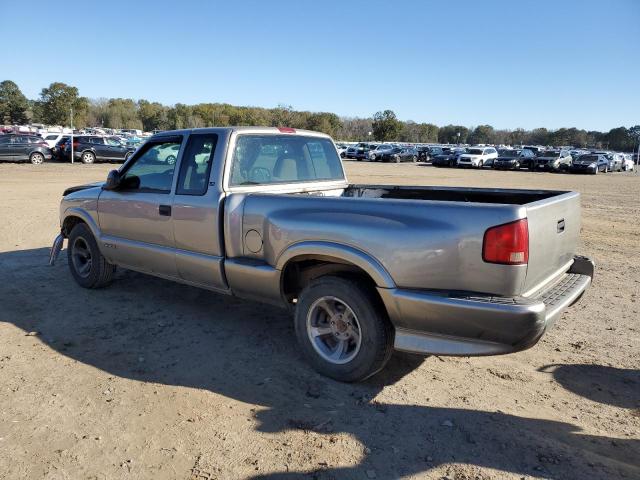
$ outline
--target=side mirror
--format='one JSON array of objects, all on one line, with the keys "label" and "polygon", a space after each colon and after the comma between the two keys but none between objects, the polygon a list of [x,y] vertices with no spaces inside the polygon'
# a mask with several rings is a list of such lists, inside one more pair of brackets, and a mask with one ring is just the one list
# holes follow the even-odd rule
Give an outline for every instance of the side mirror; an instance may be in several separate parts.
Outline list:
[{"label": "side mirror", "polygon": [[103,187],[104,190],[113,190],[117,189],[119,185],[121,180],[120,175],[118,170],[111,170],[108,174],[107,179]]}]

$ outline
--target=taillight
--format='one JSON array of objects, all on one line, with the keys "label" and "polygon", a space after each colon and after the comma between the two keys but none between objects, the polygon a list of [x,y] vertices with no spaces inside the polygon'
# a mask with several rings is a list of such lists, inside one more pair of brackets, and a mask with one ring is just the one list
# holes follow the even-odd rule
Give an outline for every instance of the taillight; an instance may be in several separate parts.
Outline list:
[{"label": "taillight", "polygon": [[297,131],[293,128],[289,127],[278,127],[278,130],[282,133],[294,133]]},{"label": "taillight", "polygon": [[77,149],[79,145],[79,141],[78,140],[74,140],[72,145],[74,149]]},{"label": "taillight", "polygon": [[512,265],[528,264],[529,248],[528,225],[527,218],[490,228],[484,233],[483,248],[483,258],[484,262]]}]

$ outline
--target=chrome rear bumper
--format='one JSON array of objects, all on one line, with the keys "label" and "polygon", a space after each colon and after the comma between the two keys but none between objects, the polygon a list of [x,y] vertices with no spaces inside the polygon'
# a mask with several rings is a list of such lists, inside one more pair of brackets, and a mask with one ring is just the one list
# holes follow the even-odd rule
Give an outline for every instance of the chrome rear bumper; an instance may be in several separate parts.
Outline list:
[{"label": "chrome rear bumper", "polygon": [[544,333],[560,316],[564,311],[578,300],[591,283],[595,264],[586,257],[576,257],[570,269],[542,291],[531,297],[497,297],[482,295],[379,288],[379,292],[396,329],[395,349],[414,353],[464,356],[504,354],[529,348],[537,343]]}]

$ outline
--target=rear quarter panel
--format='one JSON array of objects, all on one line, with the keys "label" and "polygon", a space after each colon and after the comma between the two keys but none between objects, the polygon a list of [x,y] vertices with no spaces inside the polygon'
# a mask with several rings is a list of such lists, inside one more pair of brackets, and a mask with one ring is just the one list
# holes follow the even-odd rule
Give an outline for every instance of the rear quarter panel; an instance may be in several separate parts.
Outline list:
[{"label": "rear quarter panel", "polygon": [[[236,247],[228,249],[228,254],[262,260],[273,266],[277,265],[279,257],[290,247],[304,241],[324,241],[355,248],[376,259],[387,271],[397,286],[403,288],[457,290],[490,293],[498,295],[515,295],[520,293],[524,284],[527,267],[489,264],[482,261],[482,245],[484,232],[488,227],[510,222],[525,216],[526,210],[522,206],[433,201],[424,201],[288,195],[250,194],[241,199],[232,194],[228,200],[229,214],[226,230],[234,240],[242,242],[242,251]],[[256,253],[249,251],[243,243],[249,230],[255,230],[263,239],[263,247]],[[232,224],[237,225],[234,234]]]}]

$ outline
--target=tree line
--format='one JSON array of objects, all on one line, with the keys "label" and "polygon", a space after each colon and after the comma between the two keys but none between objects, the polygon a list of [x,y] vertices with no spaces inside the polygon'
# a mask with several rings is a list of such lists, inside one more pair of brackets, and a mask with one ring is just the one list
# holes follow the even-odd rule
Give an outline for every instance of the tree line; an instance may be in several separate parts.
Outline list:
[{"label": "tree line", "polygon": [[605,148],[622,151],[632,151],[640,140],[640,126],[614,128],[607,132],[589,131],[573,128],[560,128],[552,131],[545,128],[505,130],[496,129],[489,125],[481,125],[471,128],[459,125],[438,126],[433,124],[399,120],[392,110],[379,111],[370,118],[341,117],[331,112],[298,111],[287,105],[280,105],[275,108],[236,106],[222,103],[176,104],[170,107],[157,102],[117,98],[90,99],[79,95],[78,88],[57,81],[42,89],[37,100],[27,99],[16,84],[9,79],[0,83],[0,124],[17,125],[31,123],[70,126],[72,109],[74,128],[95,127],[140,129],[145,131],[234,125],[287,126],[324,132],[339,140],[348,141],[372,140],[423,143],[505,144],[516,145],[525,144]]}]

